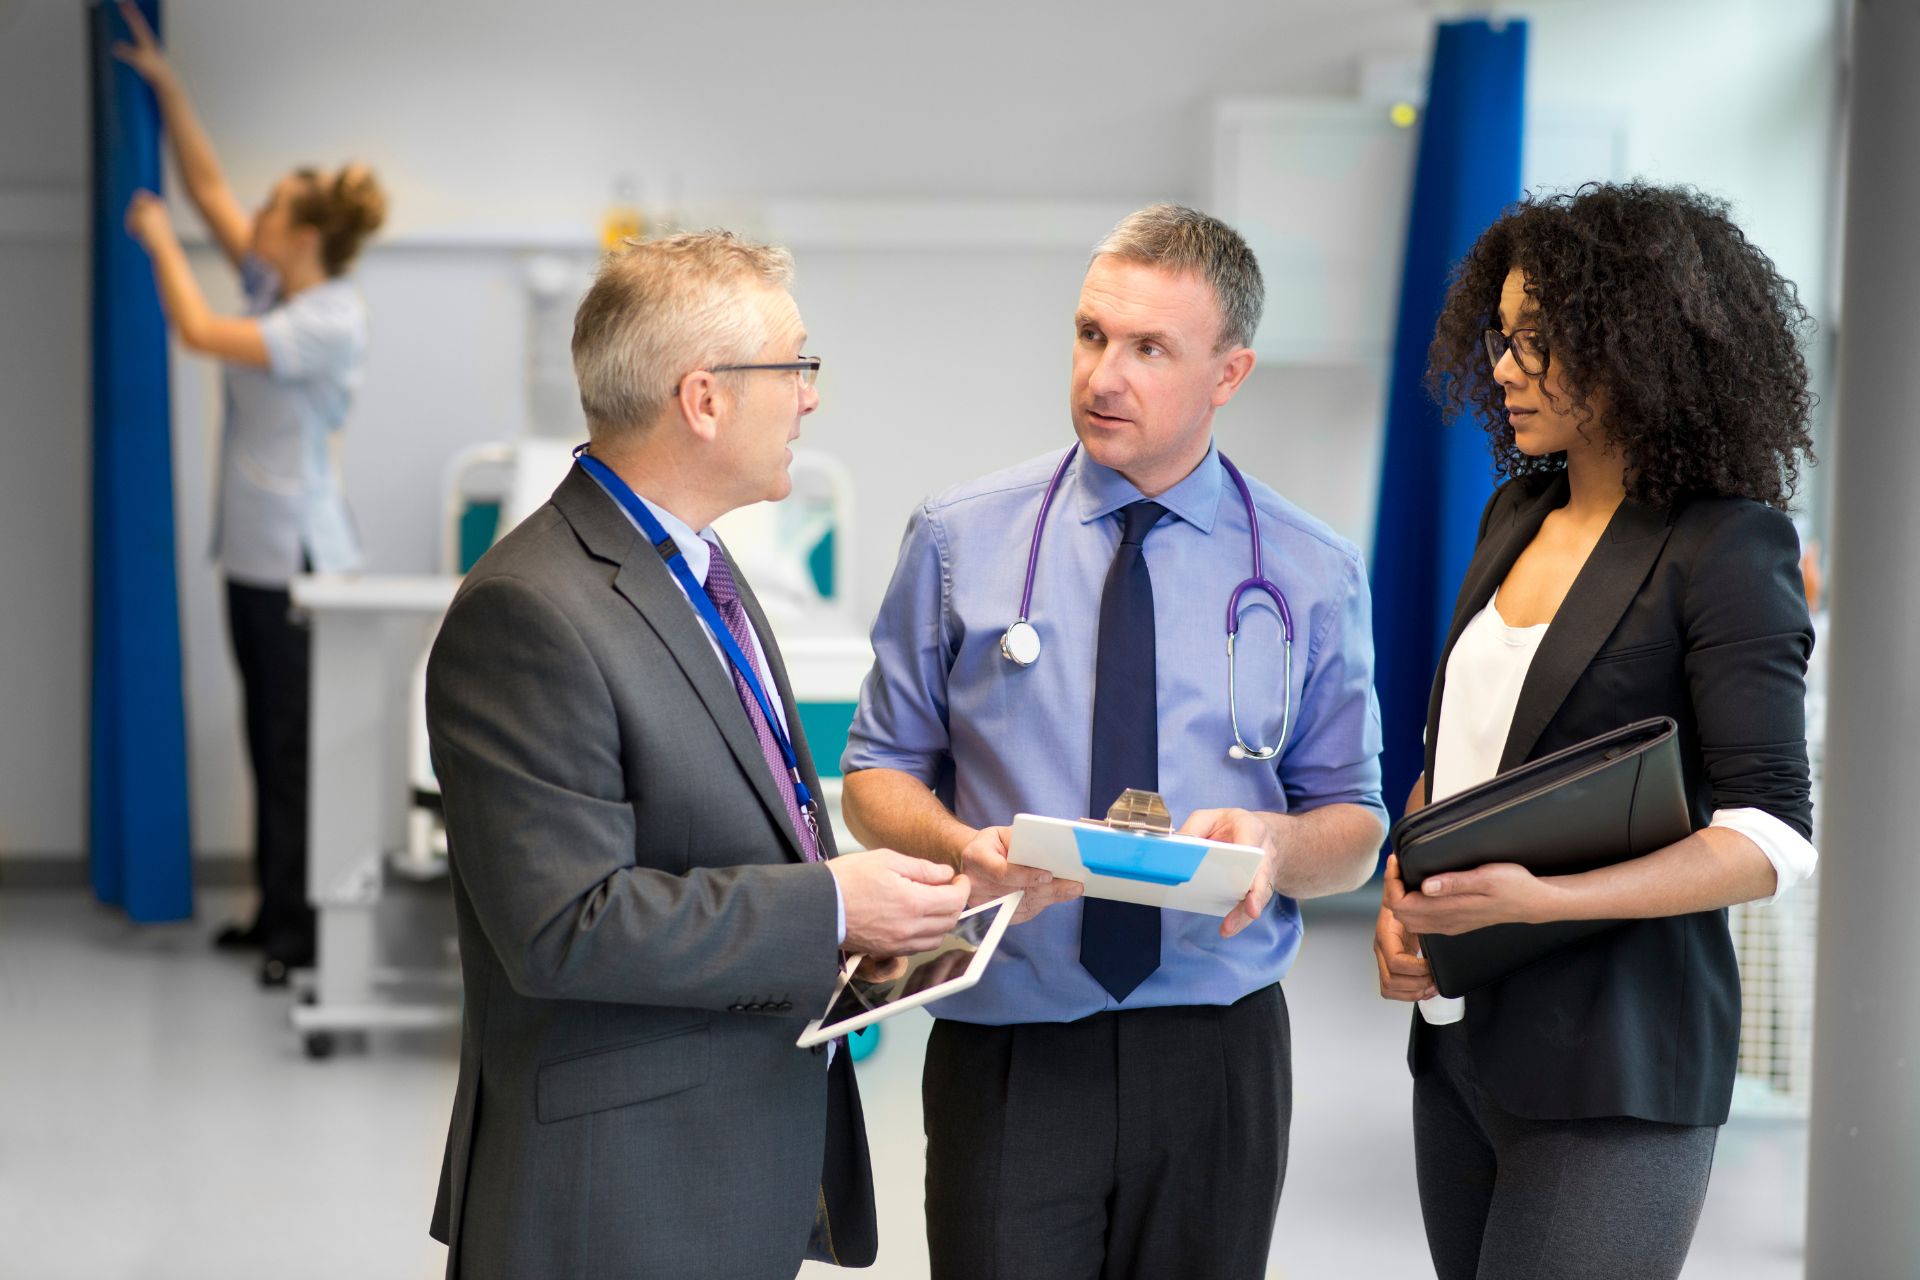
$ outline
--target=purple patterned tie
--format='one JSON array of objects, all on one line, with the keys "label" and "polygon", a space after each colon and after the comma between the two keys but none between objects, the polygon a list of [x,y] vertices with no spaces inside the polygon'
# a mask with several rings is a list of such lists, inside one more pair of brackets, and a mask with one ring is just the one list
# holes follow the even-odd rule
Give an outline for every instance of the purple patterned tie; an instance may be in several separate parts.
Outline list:
[{"label": "purple patterned tie", "polygon": [[[736,692],[758,740],[761,752],[771,770],[807,862],[819,862],[821,857],[816,834],[802,812],[785,758],[768,720],[744,677],[728,663]],[[729,565],[716,543],[707,539],[710,555],[705,588],[738,646],[747,659],[769,699],[778,696],[762,671],[738,588]]]}]

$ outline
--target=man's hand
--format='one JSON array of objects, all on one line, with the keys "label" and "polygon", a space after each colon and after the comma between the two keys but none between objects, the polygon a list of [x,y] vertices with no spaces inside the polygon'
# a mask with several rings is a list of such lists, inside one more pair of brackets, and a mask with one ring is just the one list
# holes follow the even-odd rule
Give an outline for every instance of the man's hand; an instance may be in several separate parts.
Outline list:
[{"label": "man's hand", "polygon": [[1555,919],[1557,894],[1550,881],[1541,878],[1517,863],[1490,863],[1477,868],[1426,877],[1419,890],[1407,892],[1391,910],[1398,922],[1416,934],[1456,935],[1499,923],[1540,923]]},{"label": "man's hand", "polygon": [[1384,876],[1382,905],[1377,919],[1374,946],[1382,997],[1387,999],[1412,1002],[1438,995],[1429,963],[1417,953],[1417,938],[1394,916],[1394,910],[1406,896],[1406,889],[1399,872],[1396,855],[1389,855]]},{"label": "man's hand", "polygon": [[872,985],[888,984],[896,981],[905,974],[910,963],[906,956],[877,957],[863,954],[853,976],[855,981]]},{"label": "man's hand", "polygon": [[158,91],[170,84],[174,74],[152,30],[136,5],[123,0],[119,7],[134,43],[116,42],[111,49],[112,56],[128,65]]},{"label": "man's hand", "polygon": [[152,192],[141,190],[135,192],[127,207],[125,222],[127,233],[145,248],[172,235],[170,217],[166,204]]},{"label": "man's hand", "polygon": [[953,928],[960,913],[967,907],[970,888],[967,878],[946,866],[885,849],[874,849],[833,858],[827,863],[839,886],[846,914],[846,951],[877,956],[895,956],[931,949]]},{"label": "man's hand", "polygon": [[1223,919],[1220,929],[1222,938],[1231,938],[1261,916],[1273,897],[1283,855],[1277,833],[1269,822],[1257,814],[1241,808],[1196,810],[1179,829],[1178,834],[1219,842],[1253,846],[1263,849],[1263,860],[1245,896]]},{"label": "man's hand", "polygon": [[1009,924],[1023,923],[1050,905],[1080,897],[1083,886],[1078,882],[1055,878],[1045,870],[1011,864],[1008,860],[1010,826],[994,826],[981,829],[962,848],[960,857],[965,876],[973,887],[969,906],[979,905],[1018,890],[1025,891]]}]

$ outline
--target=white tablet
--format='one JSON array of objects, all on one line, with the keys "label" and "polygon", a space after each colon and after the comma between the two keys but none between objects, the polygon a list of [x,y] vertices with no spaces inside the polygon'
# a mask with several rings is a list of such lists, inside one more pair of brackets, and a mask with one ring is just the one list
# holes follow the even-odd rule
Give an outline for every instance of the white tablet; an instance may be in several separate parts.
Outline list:
[{"label": "white tablet", "polygon": [[824,1014],[809,1024],[796,1043],[808,1048],[859,1029],[902,1010],[922,1006],[975,985],[980,980],[1023,894],[1018,891],[965,911],[940,943],[928,951],[884,960],[859,956],[850,956]]}]

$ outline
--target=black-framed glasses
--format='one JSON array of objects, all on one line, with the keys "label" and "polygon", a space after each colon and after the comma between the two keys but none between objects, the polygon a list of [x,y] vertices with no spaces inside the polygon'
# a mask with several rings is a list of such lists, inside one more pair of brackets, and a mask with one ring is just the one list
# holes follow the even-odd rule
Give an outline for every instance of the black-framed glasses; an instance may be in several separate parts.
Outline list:
[{"label": "black-framed glasses", "polygon": [[1532,377],[1544,375],[1549,358],[1548,346],[1537,328],[1518,328],[1509,336],[1496,328],[1483,329],[1483,343],[1491,366],[1497,366],[1503,354],[1511,352],[1520,371]]},{"label": "black-framed glasses", "polygon": [[802,356],[796,360],[787,362],[739,364],[713,366],[708,372],[754,371],[758,370],[796,372],[803,386],[811,387],[816,383],[821,364],[821,358]]}]

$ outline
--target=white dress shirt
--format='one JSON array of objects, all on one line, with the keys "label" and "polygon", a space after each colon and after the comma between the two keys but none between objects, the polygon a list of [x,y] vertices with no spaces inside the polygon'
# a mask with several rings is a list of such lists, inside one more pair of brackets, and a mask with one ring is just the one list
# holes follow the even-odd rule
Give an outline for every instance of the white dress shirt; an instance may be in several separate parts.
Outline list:
[{"label": "white dress shirt", "polygon": [[[1427,782],[1429,804],[1492,779],[1497,774],[1521,690],[1549,623],[1520,628],[1508,625],[1497,610],[1498,593],[1468,624],[1448,658],[1433,776]],[[1776,871],[1776,889],[1769,902],[1811,875],[1818,858],[1812,843],[1777,816],[1750,807],[1715,811],[1709,825],[1739,832],[1758,846]],[[1458,1021],[1464,1012],[1465,999],[1437,996],[1420,1002],[1421,1017],[1436,1025]]]}]

